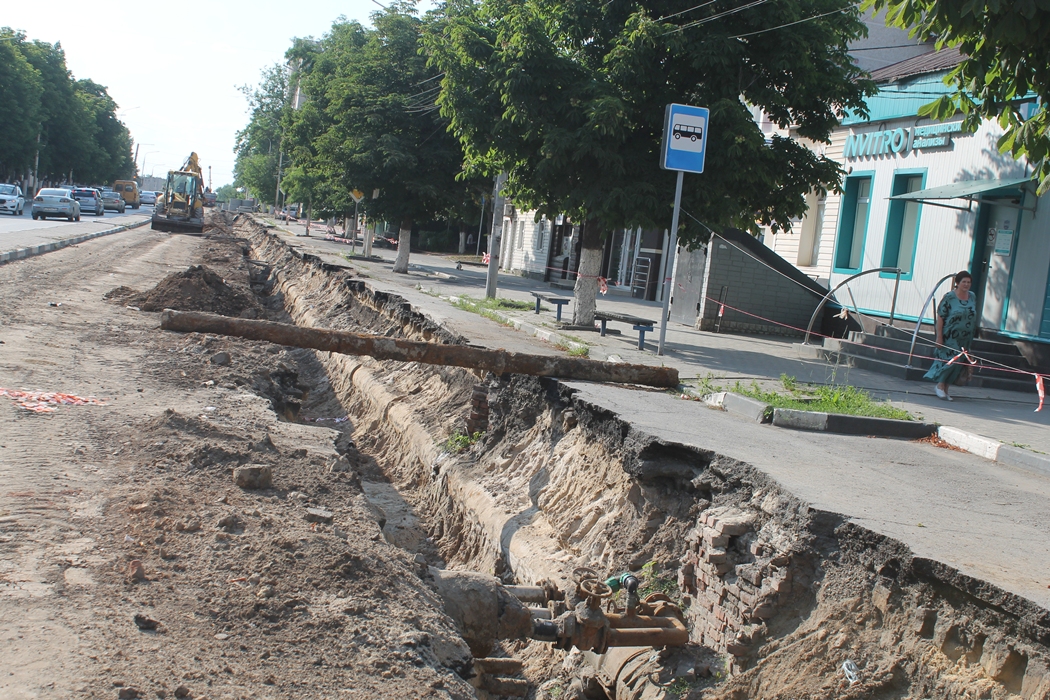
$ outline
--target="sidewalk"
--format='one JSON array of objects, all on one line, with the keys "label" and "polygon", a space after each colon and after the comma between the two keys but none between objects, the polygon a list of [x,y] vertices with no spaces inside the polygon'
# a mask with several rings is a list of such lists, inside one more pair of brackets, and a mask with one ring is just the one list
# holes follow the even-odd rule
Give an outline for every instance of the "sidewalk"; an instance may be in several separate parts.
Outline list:
[{"label": "sidewalk", "polygon": [[[601,338],[597,332],[577,331],[558,332],[553,308],[536,315],[530,311],[504,311],[500,312],[521,324],[521,332],[513,334],[489,320],[491,331],[480,336],[476,315],[458,310],[440,296],[484,298],[485,269],[468,265],[457,271],[454,257],[412,253],[409,275],[395,275],[389,270],[396,251],[373,247],[373,254],[389,262],[383,263],[355,259],[352,266],[408,298],[413,304],[435,317],[452,319],[458,331],[475,342],[535,353],[537,341],[523,339],[524,346],[513,341],[512,335],[554,334],[583,341],[590,347],[589,357],[602,360],[611,358],[638,364],[658,364],[677,368],[684,383],[696,386],[705,377],[709,383],[730,390],[737,381],[747,386],[755,379],[765,388],[779,388],[781,374],[795,377],[799,382],[848,384],[868,390],[874,397],[889,400],[921,420],[946,425],[1040,453],[1050,454],[1050,407],[1036,414],[1037,395],[974,387],[953,387],[951,404],[936,398],[931,383],[909,381],[861,369],[800,357],[794,345],[799,339],[707,333],[672,321],[668,323],[664,357],[655,355],[659,330],[646,336],[644,352],[637,349],[637,333],[623,324],[609,324],[624,333]],[[498,285],[498,297],[534,303],[530,291],[543,291],[571,298],[571,290],[552,290],[549,283],[501,273]],[[659,322],[661,305],[612,292],[597,299],[598,309],[629,314]],[[289,236],[289,241],[316,254],[341,259],[352,253],[348,245],[323,240],[312,226],[312,237]],[[305,227],[295,224],[280,227],[301,234]],[[563,309],[563,319],[572,317],[572,302]],[[455,324],[466,313],[466,323]],[[548,344],[551,352],[560,352]]]}]

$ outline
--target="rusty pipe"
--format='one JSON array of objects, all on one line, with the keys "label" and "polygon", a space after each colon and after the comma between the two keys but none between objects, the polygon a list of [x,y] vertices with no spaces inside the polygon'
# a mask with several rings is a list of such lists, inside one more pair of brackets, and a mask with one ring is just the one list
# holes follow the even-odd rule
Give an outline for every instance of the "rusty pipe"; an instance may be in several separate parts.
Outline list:
[{"label": "rusty pipe", "polygon": [[675,617],[663,616],[628,615],[613,613],[608,613],[607,617],[612,628],[617,629],[660,628],[664,629],[675,628],[685,629],[683,623]]},{"label": "rusty pipe", "polygon": [[689,633],[682,624],[677,627],[667,628],[661,627],[631,628],[621,629],[611,628],[607,631],[605,639],[608,647],[627,647],[648,646],[652,647],[673,646],[683,646],[689,642]]},{"label": "rusty pipe", "polygon": [[422,342],[326,329],[303,327],[292,324],[234,318],[212,314],[166,310],[161,314],[161,329],[173,331],[211,333],[265,341],[287,346],[307,348],[349,355],[367,355],[377,359],[461,367],[490,372],[497,375],[512,373],[554,378],[648,385],[658,387],[677,387],[679,380],[678,371],[673,368],[609,362],[570,357],[535,355],[467,346]]},{"label": "rusty pipe", "polygon": [[545,589],[539,586],[509,585],[505,585],[504,589],[523,603],[547,604],[547,595]]}]

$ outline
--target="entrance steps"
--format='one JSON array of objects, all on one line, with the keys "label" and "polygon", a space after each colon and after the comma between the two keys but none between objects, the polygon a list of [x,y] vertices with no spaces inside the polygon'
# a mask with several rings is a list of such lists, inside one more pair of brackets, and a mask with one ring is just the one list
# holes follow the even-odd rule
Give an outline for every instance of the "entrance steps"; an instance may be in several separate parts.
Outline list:
[{"label": "entrance steps", "polygon": [[[825,338],[822,346],[811,346],[813,356],[854,367],[874,371],[908,380],[920,381],[933,362],[934,336],[929,333],[919,333],[910,362],[908,356],[912,333],[899,328],[880,326],[873,332],[852,331],[846,339]],[[1002,369],[1000,366],[982,364],[974,373],[970,386],[1034,393],[1036,389],[1033,377]],[[976,339],[971,351],[980,358],[1014,370],[1030,372],[1035,371],[1013,343],[994,340]]]}]

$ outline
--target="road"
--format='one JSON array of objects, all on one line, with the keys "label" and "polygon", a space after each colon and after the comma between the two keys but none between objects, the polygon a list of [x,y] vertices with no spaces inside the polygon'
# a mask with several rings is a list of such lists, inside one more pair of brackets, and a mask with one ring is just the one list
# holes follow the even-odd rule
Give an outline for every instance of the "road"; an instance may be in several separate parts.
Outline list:
[{"label": "road", "polygon": [[0,253],[53,242],[106,230],[121,225],[125,226],[146,220],[152,215],[152,207],[143,207],[138,210],[128,209],[123,214],[109,210],[102,216],[82,215],[80,222],[51,219],[34,221],[30,215],[28,205],[26,211],[22,216],[0,215]]}]

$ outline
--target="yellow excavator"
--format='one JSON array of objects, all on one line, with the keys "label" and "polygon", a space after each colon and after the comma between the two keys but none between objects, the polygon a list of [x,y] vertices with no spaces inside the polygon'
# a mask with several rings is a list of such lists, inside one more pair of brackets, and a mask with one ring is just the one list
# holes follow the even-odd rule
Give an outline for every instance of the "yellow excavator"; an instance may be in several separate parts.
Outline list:
[{"label": "yellow excavator", "polygon": [[202,233],[204,225],[204,206],[205,202],[203,177],[197,154],[192,152],[180,170],[168,172],[166,184],[163,192],[157,201],[152,219],[151,228],[158,231],[175,232]]}]

